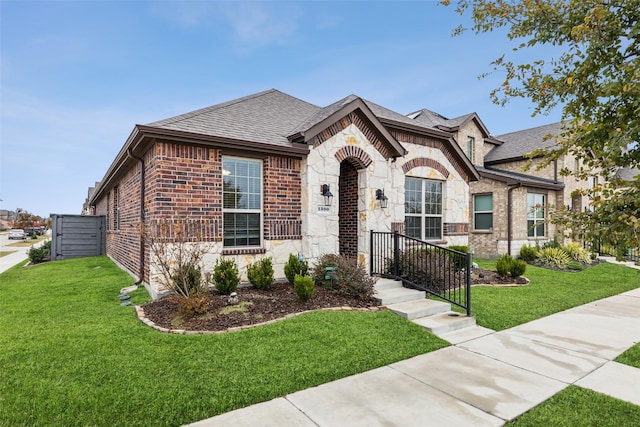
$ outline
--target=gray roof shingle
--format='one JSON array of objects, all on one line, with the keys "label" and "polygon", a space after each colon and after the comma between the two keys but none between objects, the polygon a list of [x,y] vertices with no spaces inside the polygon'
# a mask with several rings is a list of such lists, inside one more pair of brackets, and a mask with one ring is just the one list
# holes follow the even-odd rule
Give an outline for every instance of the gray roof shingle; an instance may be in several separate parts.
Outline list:
[{"label": "gray roof shingle", "polygon": [[564,187],[564,183],[538,177],[521,173],[501,170],[499,169],[476,166],[477,169],[481,176],[486,177],[490,174],[489,178],[507,181],[514,181],[522,184],[526,186],[546,188],[559,189]]},{"label": "gray roof shingle", "polygon": [[502,141],[503,144],[494,148],[485,156],[484,160],[485,164],[492,164],[525,157],[529,153],[537,149],[554,147],[556,143],[554,138],[544,139],[548,134],[559,135],[562,131],[562,124],[559,122],[520,131],[509,133],[495,137],[495,139]]},{"label": "gray roof shingle", "polygon": [[265,91],[191,112],[148,124],[148,126],[164,129],[169,129],[211,136],[221,137],[282,146],[291,146],[286,136],[302,122],[322,109],[319,107],[274,89]]}]

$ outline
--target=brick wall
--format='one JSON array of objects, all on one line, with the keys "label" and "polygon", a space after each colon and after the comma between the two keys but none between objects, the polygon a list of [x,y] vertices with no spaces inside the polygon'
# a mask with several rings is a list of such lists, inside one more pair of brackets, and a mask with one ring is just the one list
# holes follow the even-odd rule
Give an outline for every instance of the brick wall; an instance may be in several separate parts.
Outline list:
[{"label": "brick wall", "polygon": [[355,167],[351,164],[349,160],[345,160],[340,165],[339,204],[339,246],[340,254],[355,259],[357,258],[358,250],[357,244],[358,240],[358,173]]},{"label": "brick wall", "polygon": [[265,239],[269,240],[282,239],[301,239],[301,160],[292,158],[269,156],[264,162],[264,232]]}]

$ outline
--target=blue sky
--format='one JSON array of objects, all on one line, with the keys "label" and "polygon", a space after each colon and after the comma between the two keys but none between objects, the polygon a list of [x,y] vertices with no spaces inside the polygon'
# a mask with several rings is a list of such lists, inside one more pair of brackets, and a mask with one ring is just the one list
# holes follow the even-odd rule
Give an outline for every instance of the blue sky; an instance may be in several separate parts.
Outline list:
[{"label": "blue sky", "polygon": [[23,209],[39,215],[80,213],[89,186],[101,179],[136,123],[144,124],[268,89],[274,88],[323,107],[352,93],[403,114],[425,107],[451,118],[475,111],[494,135],[559,121],[559,111],[547,116],[531,117],[532,105],[526,101],[513,101],[503,108],[491,104],[488,93],[502,81],[500,72],[480,81],[478,75],[491,70],[490,61],[511,50],[512,45],[502,33],[451,37],[451,30],[467,19],[433,1],[270,2],[144,1],[0,1],[0,193],[0,209]]}]

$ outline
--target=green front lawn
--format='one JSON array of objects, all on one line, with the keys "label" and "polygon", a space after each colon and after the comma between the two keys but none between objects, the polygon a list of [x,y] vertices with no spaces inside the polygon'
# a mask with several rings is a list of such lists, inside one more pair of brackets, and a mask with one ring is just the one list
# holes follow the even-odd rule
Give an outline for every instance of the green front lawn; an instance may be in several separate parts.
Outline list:
[{"label": "green front lawn", "polygon": [[[580,305],[640,287],[640,270],[610,263],[602,263],[579,272],[561,272],[528,265],[524,276],[531,280],[531,285],[516,287],[473,287],[471,295],[472,301],[472,313],[479,325],[496,330],[506,329]],[[481,268],[495,270],[495,260],[475,259]]]},{"label": "green front lawn", "polygon": [[[218,335],[169,335],[150,329],[137,320],[132,307],[120,307],[117,298],[118,290],[132,283],[132,279],[104,256],[40,264],[27,268],[15,267],[0,275],[0,425],[20,426],[25,425],[178,425],[198,420],[441,348],[448,344],[416,325],[388,312],[316,312],[242,332]],[[473,287],[473,310],[479,324],[495,329],[503,329],[640,286],[640,271],[612,264],[603,264],[578,273],[562,273],[529,266],[525,275],[533,281],[531,285],[515,288]],[[638,420],[637,407],[575,387],[571,387],[516,420],[514,425],[630,425],[627,420]],[[619,357],[620,362],[640,367],[640,344]],[[146,299],[144,291],[137,291],[132,298],[136,304]],[[492,262],[480,260],[481,267],[492,268]]]},{"label": "green front lawn", "polygon": [[315,312],[247,331],[217,335],[168,335],[148,328],[135,317],[133,307],[120,307],[117,297],[120,288],[131,285],[132,279],[104,256],[41,264],[26,268],[15,267],[0,275],[0,426],[42,425],[69,426],[162,425],[173,426],[191,422],[391,363],[447,346],[446,342],[430,334],[420,327],[389,312]]}]

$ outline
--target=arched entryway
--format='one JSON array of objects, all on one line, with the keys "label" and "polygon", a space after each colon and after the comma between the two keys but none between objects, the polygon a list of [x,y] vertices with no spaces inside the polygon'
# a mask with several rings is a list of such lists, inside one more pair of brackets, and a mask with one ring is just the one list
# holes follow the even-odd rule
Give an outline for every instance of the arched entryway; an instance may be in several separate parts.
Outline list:
[{"label": "arched entryway", "polygon": [[339,188],[339,252],[342,256],[356,260],[358,255],[358,202],[359,196],[358,169],[354,161],[350,158],[342,161],[340,165]]}]

